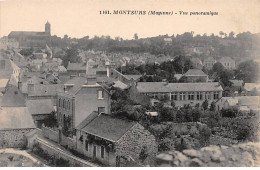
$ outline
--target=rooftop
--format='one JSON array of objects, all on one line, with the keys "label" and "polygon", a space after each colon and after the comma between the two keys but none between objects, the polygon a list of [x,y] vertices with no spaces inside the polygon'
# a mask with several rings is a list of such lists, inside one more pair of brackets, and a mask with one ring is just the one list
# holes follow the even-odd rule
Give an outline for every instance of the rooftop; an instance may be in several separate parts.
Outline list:
[{"label": "rooftop", "polygon": [[44,114],[50,114],[53,110],[54,112],[54,107],[51,99],[40,99],[38,100],[27,100],[26,103],[27,106],[29,111],[31,114],[31,115]]},{"label": "rooftop", "polygon": [[207,74],[205,74],[202,70],[198,69],[190,69],[183,75],[186,76],[207,76]]},{"label": "rooftop", "polygon": [[[86,124],[81,130],[87,133],[106,139],[114,142],[118,140],[130,129],[136,124],[137,124],[137,122],[126,120],[115,118],[111,117],[107,115],[100,115],[98,116],[89,122],[87,121],[86,120]],[[89,116],[88,118],[85,119],[89,119]]]},{"label": "rooftop", "polygon": [[27,108],[28,107],[1,107],[0,110],[0,118],[1,116],[0,123],[0,130],[13,129],[22,129],[31,128],[35,128],[35,126],[32,117]]},{"label": "rooftop", "polygon": [[199,91],[222,91],[223,89],[219,84],[218,82],[200,83],[175,83],[157,82],[138,82],[137,85],[137,90],[142,93],[157,92],[182,92],[192,91],[190,92]]}]

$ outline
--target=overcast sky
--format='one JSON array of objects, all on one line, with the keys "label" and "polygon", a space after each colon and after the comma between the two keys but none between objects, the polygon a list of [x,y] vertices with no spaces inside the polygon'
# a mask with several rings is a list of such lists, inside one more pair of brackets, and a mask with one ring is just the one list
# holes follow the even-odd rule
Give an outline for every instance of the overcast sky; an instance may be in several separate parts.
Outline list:
[{"label": "overcast sky", "polygon": [[[255,33],[260,32],[260,0],[141,0],[51,0],[0,0],[0,16],[0,37],[8,35],[12,31],[44,31],[44,25],[48,19],[51,24],[51,31],[52,35],[56,35],[62,37],[66,34],[71,37],[81,38],[88,35],[89,37],[105,35],[109,35],[113,38],[119,36],[125,39],[132,39],[135,32],[141,38],[167,34],[170,35],[193,31],[197,34],[207,33],[208,35],[212,33],[218,34],[220,30],[228,33],[232,31],[238,33],[248,31]],[[168,16],[155,16],[147,15],[143,16],[115,15],[100,15],[99,10],[109,10],[113,13],[113,10],[142,10],[171,11],[175,12],[184,11],[190,12],[211,11],[216,11],[220,14],[217,16],[182,16],[178,15]]]}]

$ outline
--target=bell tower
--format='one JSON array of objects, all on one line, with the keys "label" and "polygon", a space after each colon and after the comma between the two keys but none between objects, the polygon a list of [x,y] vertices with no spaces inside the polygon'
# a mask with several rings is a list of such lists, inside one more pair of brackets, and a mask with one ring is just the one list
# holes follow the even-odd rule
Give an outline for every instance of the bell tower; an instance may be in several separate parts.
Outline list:
[{"label": "bell tower", "polygon": [[45,25],[45,33],[49,35],[51,35],[51,26],[49,22],[47,20],[47,23]]}]

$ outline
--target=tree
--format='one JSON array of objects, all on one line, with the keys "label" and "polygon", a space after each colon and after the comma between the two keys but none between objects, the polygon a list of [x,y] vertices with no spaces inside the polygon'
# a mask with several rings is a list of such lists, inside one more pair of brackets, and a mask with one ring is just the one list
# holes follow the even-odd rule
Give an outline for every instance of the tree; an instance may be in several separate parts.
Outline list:
[{"label": "tree", "polygon": [[66,68],[67,67],[69,62],[75,63],[77,62],[81,62],[81,58],[78,56],[79,54],[77,49],[75,48],[69,48],[71,49],[67,49],[65,53],[66,53],[64,57],[62,58],[63,62],[63,64]]},{"label": "tree", "polygon": [[222,31],[220,31],[219,34],[221,37],[221,39],[224,34],[224,32]]},{"label": "tree", "polygon": [[233,31],[229,33],[229,38],[232,39],[234,38],[235,33]]},{"label": "tree", "polygon": [[198,122],[200,120],[201,114],[200,110],[197,108],[198,109],[194,109],[192,112],[192,117],[194,122]]},{"label": "tree", "polygon": [[216,107],[216,104],[214,100],[212,103],[211,101],[210,110],[211,111],[215,111]]},{"label": "tree", "polygon": [[219,62],[217,62],[213,65],[212,70],[213,72],[217,73],[218,77],[224,70],[224,66]]},{"label": "tree", "polygon": [[251,60],[247,61],[246,61],[239,64],[237,70],[235,71],[235,75],[236,79],[243,80],[245,82],[250,83],[257,82],[259,80],[260,72],[259,74],[260,70],[260,69],[259,65],[255,62]]},{"label": "tree", "polygon": [[204,126],[199,130],[199,134],[200,142],[201,146],[204,147],[208,145],[209,145],[209,140],[211,135],[211,131],[208,127]]},{"label": "tree", "polygon": [[208,100],[206,99],[202,104],[202,106],[204,110],[204,111],[208,109]]}]

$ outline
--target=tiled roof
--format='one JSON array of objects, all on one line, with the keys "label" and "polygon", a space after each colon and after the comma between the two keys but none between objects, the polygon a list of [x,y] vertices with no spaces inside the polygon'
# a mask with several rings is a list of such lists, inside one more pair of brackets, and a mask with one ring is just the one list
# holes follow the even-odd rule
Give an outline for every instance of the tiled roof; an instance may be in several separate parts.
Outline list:
[{"label": "tiled roof", "polygon": [[13,70],[18,70],[19,68],[14,62],[9,59],[0,59],[2,61],[4,61],[4,66],[3,68],[1,63],[0,68],[0,78],[8,78],[8,80],[13,73]]},{"label": "tiled roof", "polygon": [[54,112],[54,107],[51,99],[40,99],[38,100],[28,100],[27,99],[26,104],[31,115],[44,114],[50,114],[53,110]]},{"label": "tiled roof", "polygon": [[240,97],[236,97],[239,101],[240,105],[248,105],[246,106],[257,105],[259,108],[260,106],[260,96],[238,96]]},{"label": "tiled roof", "polygon": [[223,57],[219,60],[221,63],[230,62],[234,62],[234,60],[230,57]]},{"label": "tiled roof", "polygon": [[153,93],[160,92],[184,92],[189,91],[193,92],[198,91],[221,91],[223,90],[221,86],[220,86],[218,82],[202,83],[168,83],[168,84],[164,82],[138,82],[137,84],[137,88],[139,92],[144,93],[155,92]]},{"label": "tiled roof", "polygon": [[216,60],[212,57],[208,57],[203,61],[206,62],[216,62]]},{"label": "tiled roof", "polygon": [[0,123],[0,130],[13,129],[22,129],[31,128],[35,128],[35,127],[32,116],[31,115],[29,112],[27,107],[1,107],[0,110],[0,118],[1,116]]},{"label": "tiled roof", "polygon": [[9,85],[6,89],[6,91],[3,96],[2,99],[2,101],[1,106],[4,107],[23,107],[27,106],[25,104],[25,98],[21,92],[20,92],[18,88],[12,85]]},{"label": "tiled roof", "polygon": [[243,86],[243,80],[229,80],[232,84],[232,86],[239,87]]},{"label": "tiled roof", "polygon": [[245,90],[250,91],[251,91],[255,88],[257,89],[255,90],[260,90],[260,83],[245,83],[244,88]]},{"label": "tiled roof", "polygon": [[58,92],[62,92],[63,90],[63,85],[57,84],[52,84],[46,85],[40,84],[36,84],[34,85],[34,89],[31,93],[31,91],[28,92],[28,96],[55,96]]},{"label": "tiled roof", "polygon": [[69,63],[67,67],[67,70],[70,71],[70,70],[73,71],[83,71],[84,70],[85,72],[86,68],[86,64],[84,63]]},{"label": "tiled roof", "polygon": [[71,86],[67,88],[69,93],[74,94],[75,94],[80,87],[86,83],[87,79],[84,77],[73,77],[73,78],[68,80],[68,81],[63,84],[66,85],[74,85],[72,86]]},{"label": "tiled roof", "polygon": [[130,80],[132,78],[134,79],[132,80],[137,80],[141,77],[143,76],[141,75],[125,75],[125,77],[126,77]]},{"label": "tiled roof", "polygon": [[137,122],[115,118],[111,117],[107,115],[100,115],[97,117],[89,123],[84,127],[81,130],[85,132],[108,140],[115,141],[119,140],[126,132],[136,124],[137,124]]},{"label": "tiled roof", "polygon": [[13,31],[8,35],[12,37],[13,36],[24,36],[22,35],[29,36],[39,36],[46,35],[46,36],[48,35],[44,33],[46,32],[40,32],[26,31]]},{"label": "tiled roof", "polygon": [[198,69],[190,69],[183,75],[186,76],[207,76],[207,74],[205,74],[202,70]]}]

